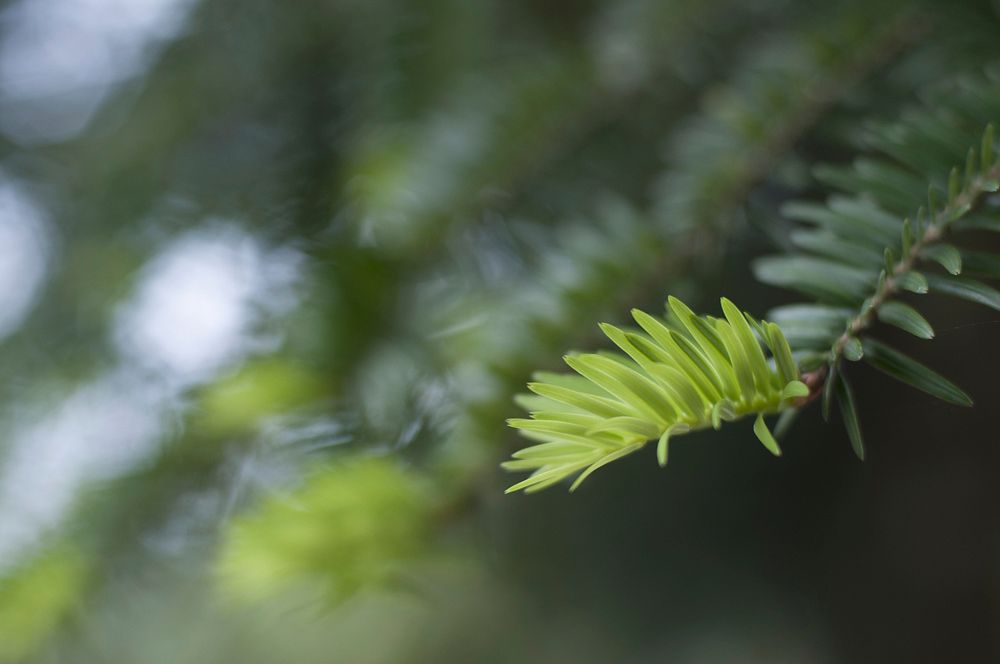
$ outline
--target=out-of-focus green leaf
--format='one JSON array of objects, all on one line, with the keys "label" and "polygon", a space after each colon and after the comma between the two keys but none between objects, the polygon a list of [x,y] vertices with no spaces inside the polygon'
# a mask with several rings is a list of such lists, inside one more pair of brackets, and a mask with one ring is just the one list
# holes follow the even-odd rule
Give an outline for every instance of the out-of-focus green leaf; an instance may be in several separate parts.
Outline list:
[{"label": "out-of-focus green leaf", "polygon": [[867,338],[864,343],[865,347],[865,359],[869,364],[895,378],[940,399],[959,406],[970,406],[974,403],[966,393],[949,381],[917,361],[881,343]]},{"label": "out-of-focus green leaf", "polygon": [[217,565],[219,582],[225,596],[254,601],[305,589],[319,590],[333,600],[343,599],[362,588],[388,583],[405,563],[423,554],[430,523],[439,501],[427,480],[406,469],[399,461],[373,457],[341,462],[313,473],[300,488],[272,495],[236,519],[228,526]]},{"label": "out-of-focus green leaf", "polygon": [[849,267],[837,262],[803,256],[773,256],[756,260],[753,266],[756,277],[765,283],[798,291],[817,298],[825,303],[854,305],[860,302],[873,287],[877,276],[876,272]]},{"label": "out-of-focus green leaf", "polygon": [[45,552],[6,572],[0,579],[0,662],[12,664],[25,661],[81,603],[81,595],[86,584],[87,569],[85,560],[78,551],[61,546]]},{"label": "out-of-focus green leaf", "polygon": [[1000,292],[993,288],[978,281],[962,277],[957,277],[946,275],[927,275],[928,282],[931,292],[951,295],[987,306],[1000,312]]},{"label": "out-of-focus green leaf", "polygon": [[853,391],[843,374],[839,374],[836,379],[836,391],[838,403],[853,451],[860,460],[865,461],[865,449],[862,435]]}]

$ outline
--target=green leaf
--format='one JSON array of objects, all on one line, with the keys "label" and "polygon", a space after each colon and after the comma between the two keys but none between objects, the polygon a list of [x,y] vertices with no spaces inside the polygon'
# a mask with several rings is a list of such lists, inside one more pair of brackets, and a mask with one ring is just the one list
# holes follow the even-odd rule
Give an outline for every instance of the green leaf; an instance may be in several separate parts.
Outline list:
[{"label": "green leaf", "polygon": [[620,329],[608,323],[599,323],[599,327],[604,334],[617,346],[637,363],[641,366],[650,361],[648,357],[633,345],[631,341],[627,338],[626,333]]},{"label": "green leaf", "polygon": [[743,312],[744,317],[751,327],[757,338],[767,344],[767,333],[761,322],[759,321],[748,312]]},{"label": "green leaf", "polygon": [[798,367],[795,362],[788,342],[778,325],[772,322],[766,322],[764,326],[767,337],[781,380],[786,382],[798,379],[799,375]]},{"label": "green leaf", "polygon": [[825,422],[829,420],[830,410],[834,392],[834,384],[839,369],[839,365],[835,363],[830,365],[830,369],[825,382],[821,403],[821,414]]},{"label": "green leaf", "polygon": [[[725,395],[734,399],[739,397],[739,386],[728,355],[723,343],[713,329],[701,318],[697,316],[681,301],[671,295],[668,299],[668,305],[671,311],[688,332],[704,358],[708,360],[716,376],[720,379]],[[641,326],[645,319],[640,316],[639,310],[633,310],[633,315]]]},{"label": "green leaf", "polygon": [[[576,479],[570,487],[569,491],[574,492],[578,487],[588,476],[601,467],[630,454],[642,448],[645,443],[635,443],[610,453],[606,456],[587,467]],[[512,488],[507,491],[513,490],[513,486]]]},{"label": "green leaf", "polygon": [[924,192],[924,183],[907,170],[884,162],[864,158],[855,160],[851,167],[833,167],[826,165],[818,166],[812,170],[819,181],[845,192],[867,194],[876,200],[887,209],[897,213],[904,214],[910,211],[914,199],[922,197]]},{"label": "green leaf", "polygon": [[930,217],[925,214],[925,210],[923,206],[918,208],[915,229],[915,241],[922,240],[925,236]]},{"label": "green leaf", "polygon": [[845,343],[843,349],[843,354],[845,358],[851,361],[858,361],[862,359],[863,355],[863,347],[860,341],[857,337],[849,337]]},{"label": "green leaf", "polygon": [[891,247],[886,247],[884,251],[883,258],[885,274],[890,275],[895,274],[896,258],[895,253]]},{"label": "green leaf", "polygon": [[934,244],[924,248],[920,253],[921,257],[937,262],[942,267],[952,274],[959,274],[962,270],[962,254],[954,247],[949,244]]},{"label": "green leaf", "polygon": [[[646,440],[657,437],[658,433],[657,427],[651,422],[639,418],[629,417],[616,417],[614,418],[594,418],[598,421],[589,424],[585,433],[589,435],[605,432],[616,434],[624,440],[637,437]],[[534,413],[534,417],[540,417],[542,413]]]},{"label": "green leaf", "polygon": [[511,427],[530,431],[536,431],[545,433],[582,435],[587,433],[587,426],[563,420],[514,418],[509,418],[506,423]]},{"label": "green leaf", "polygon": [[852,265],[866,267],[879,260],[881,255],[877,249],[871,246],[843,239],[828,231],[796,231],[791,234],[790,238],[794,246],[817,255]]},{"label": "green leaf", "polygon": [[740,386],[740,401],[753,398],[755,391],[754,368],[745,353],[744,349],[732,327],[723,321],[717,321],[716,331],[723,342],[731,359],[733,368]]},{"label": "green leaf", "polygon": [[585,354],[574,356],[565,356],[564,361],[573,369],[656,422],[663,424],[672,416],[675,410],[673,406],[651,380],[611,359],[595,354]]},{"label": "green leaf", "polygon": [[581,410],[605,417],[612,417],[636,414],[634,409],[618,401],[608,398],[584,393],[572,388],[540,382],[533,382],[528,384],[528,389],[542,397],[556,401]]},{"label": "green leaf", "polygon": [[[543,485],[546,486],[559,481],[576,471],[581,470],[593,462],[590,458],[584,459],[580,458],[573,462],[549,468],[536,473],[521,481],[507,488],[504,493],[510,493]],[[511,468],[509,464],[506,469],[513,470],[518,470],[522,468],[517,467]]]},{"label": "green leaf", "polygon": [[919,362],[883,344],[867,338],[865,344],[865,358],[869,364],[895,378],[929,394],[950,403],[961,406],[971,406],[973,402],[966,393],[949,381]]},{"label": "green leaf", "polygon": [[895,282],[901,289],[918,294],[924,294],[928,292],[928,284],[926,279],[922,273],[912,270],[910,270],[894,277]]},{"label": "green leaf", "polygon": [[816,371],[828,363],[829,355],[829,351],[824,352],[802,351],[797,352],[793,352],[793,356],[801,371],[806,372]]},{"label": "green leaf", "polygon": [[1000,232],[1000,218],[997,218],[978,214],[973,216],[965,218],[957,222],[954,228],[959,231],[969,231],[976,230],[992,232]]},{"label": "green leaf", "polygon": [[871,238],[876,234],[884,235],[888,240],[882,244],[888,244],[898,239],[899,227],[898,218],[881,209],[877,204],[865,198],[838,196],[834,195],[828,199],[828,205],[831,211],[845,218],[849,218],[855,221],[867,230],[866,237]]},{"label": "green leaf", "polygon": [[691,341],[682,334],[671,332],[671,339],[677,346],[680,351],[685,354],[691,363],[707,380],[711,386],[711,394],[705,394],[715,400],[723,397],[726,392],[725,379],[719,376],[714,368],[710,359]]},{"label": "green leaf", "polygon": [[671,429],[667,428],[659,438],[656,450],[658,463],[660,467],[664,467],[668,464],[669,444],[669,440],[671,433]]},{"label": "green leaf", "polygon": [[779,327],[789,344],[796,350],[803,350],[807,349],[820,350],[828,349],[835,339],[841,335],[854,312],[851,308],[798,304],[779,307],[769,312],[769,318]]},{"label": "green leaf", "polygon": [[661,467],[666,467],[668,460],[668,448],[670,436],[674,434],[683,434],[690,430],[689,426],[682,424],[677,424],[667,429],[659,438],[657,448],[657,456],[658,462]]},{"label": "green leaf", "polygon": [[928,187],[927,197],[928,195],[928,224],[931,224],[937,215],[939,207],[938,196],[938,190],[933,184]]},{"label": "green leaf", "polygon": [[632,312],[633,317],[659,347],[660,353],[669,357],[669,364],[678,366],[693,381],[700,392],[708,399],[713,401],[721,397],[724,390],[725,373],[720,374],[707,358],[681,335],[667,327],[657,319],[635,308]]},{"label": "green leaf", "polygon": [[836,392],[839,406],[842,416],[854,453],[860,460],[865,461],[865,450],[854,396],[851,388],[845,377],[841,373],[836,382]]},{"label": "green leaf", "polygon": [[671,331],[664,323],[643,311],[633,308],[631,312],[634,319],[647,334],[661,346],[667,345]]},{"label": "green leaf", "polygon": [[958,275],[962,269],[962,256],[958,249],[951,245],[945,244],[936,244],[927,247],[922,250],[921,255],[923,258],[932,260],[938,263],[953,275]]},{"label": "green leaf", "polygon": [[654,340],[646,336],[636,332],[624,332],[624,341],[628,343],[637,353],[643,360],[635,360],[641,364],[651,362],[658,362],[668,364],[673,364],[674,360],[670,352]]},{"label": "green leaf", "polygon": [[550,459],[557,457],[596,453],[601,453],[603,449],[600,445],[590,440],[577,441],[561,439],[524,448],[515,452],[512,457],[518,460],[525,460],[541,458]]},{"label": "green leaf", "polygon": [[757,340],[745,315],[728,298],[721,298],[721,304],[724,314],[732,329],[740,345],[752,371],[758,391],[764,393],[772,391],[771,374],[759,342]]},{"label": "green leaf", "polygon": [[722,400],[714,405],[711,414],[712,427],[718,430],[721,426],[722,421],[733,421],[737,417],[734,404],[728,400]]},{"label": "green leaf", "polygon": [[962,218],[972,209],[972,205],[969,201],[957,206],[950,210],[948,217],[948,222],[954,222]]},{"label": "green leaf", "polygon": [[967,278],[942,275],[928,275],[927,278],[931,291],[947,294],[984,305],[1000,312],[1000,292],[986,284]]},{"label": "green leaf", "polygon": [[963,187],[968,187],[971,183],[976,173],[976,152],[974,148],[969,148],[967,155],[963,183]]},{"label": "green leaf", "polygon": [[827,303],[854,305],[862,301],[875,284],[877,273],[873,270],[865,270],[847,266],[833,261],[803,256],[772,256],[759,259],[753,265],[754,273],[759,280],[767,284],[799,291]]},{"label": "green leaf", "polygon": [[759,414],[756,419],[753,428],[754,433],[767,450],[771,452],[774,456],[781,456],[782,454],[780,447],[765,423],[763,414]]},{"label": "green leaf", "polygon": [[699,420],[703,418],[710,405],[698,391],[682,371],[670,366],[655,364],[650,366],[650,374],[660,380],[659,388],[666,393],[679,412],[684,416]]},{"label": "green leaf", "polygon": [[[862,215],[852,213],[858,211],[844,206],[844,197],[833,197],[829,206],[809,202],[795,201],[785,204],[781,211],[783,216],[789,219],[815,225],[839,237],[875,247],[881,247],[895,241],[898,236],[898,223],[878,217],[874,225]],[[833,209],[833,201],[838,201],[838,210]]]},{"label": "green leaf", "polygon": [[933,329],[923,316],[909,305],[898,301],[886,301],[878,311],[878,317],[882,322],[893,325],[922,339],[931,339],[935,336]]},{"label": "green leaf", "polygon": [[[646,345],[653,349],[657,359],[656,363],[645,362],[641,364],[649,374],[658,378],[663,388],[671,394],[677,394],[677,389],[680,385],[675,386],[663,385],[664,381],[678,380],[686,386],[685,392],[690,391],[699,403],[713,403],[723,396],[722,390],[718,385],[718,380],[711,369],[707,367],[703,368],[692,360],[685,350],[679,347],[673,337],[680,339],[682,335],[672,332],[667,347],[658,346],[652,340],[646,340]],[[670,379],[660,369],[665,366],[675,372]],[[636,337],[637,343],[642,338]]]},{"label": "green leaf", "polygon": [[788,433],[798,416],[803,410],[799,408],[789,408],[781,411],[773,433],[776,440],[781,441]]},{"label": "green leaf", "polygon": [[689,320],[696,331],[691,334],[699,343],[706,352],[716,351],[717,355],[716,359],[720,360],[730,366],[733,360],[729,354],[729,350],[723,341],[716,328],[710,323],[708,319],[700,317],[695,317]]},{"label": "green leaf", "polygon": [[778,307],[769,312],[768,318],[779,325],[783,331],[789,326],[800,325],[812,325],[831,330],[842,330],[854,313],[853,308],[841,307],[835,307],[818,304],[792,304]]},{"label": "green leaf", "polygon": [[796,380],[788,383],[783,389],[781,394],[782,400],[786,400],[791,399],[805,397],[809,396],[810,392],[809,387],[800,381]]}]

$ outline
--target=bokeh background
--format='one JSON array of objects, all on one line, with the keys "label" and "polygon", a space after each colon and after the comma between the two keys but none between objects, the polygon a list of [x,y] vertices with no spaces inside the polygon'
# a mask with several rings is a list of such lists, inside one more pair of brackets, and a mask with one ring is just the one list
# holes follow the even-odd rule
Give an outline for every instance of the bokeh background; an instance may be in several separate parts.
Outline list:
[{"label": "bokeh background", "polygon": [[976,397],[976,409],[956,409],[859,368],[855,379],[870,458],[857,463],[842,431],[811,412],[800,418],[777,461],[756,443],[745,422],[677,441],[665,471],[645,451],[599,472],[578,491],[506,496],[499,462],[519,444],[503,420],[518,413],[512,399],[535,369],[556,369],[565,350],[601,345],[597,321],[623,322],[633,306],[659,311],[668,292],[711,312],[723,293],[758,314],[790,296],[753,282],[748,263],[783,244],[788,228],[776,210],[791,197],[823,197],[811,171],[817,162],[849,163],[868,122],[895,118],[935,84],[1000,60],[1000,5],[995,2],[795,2],[791,0],[340,0],[300,3],[254,0],[5,0],[0,15],[0,662],[198,663],[211,662],[983,662],[1000,660],[1000,460],[996,432],[999,321],[995,312],[943,301],[929,309],[939,337],[931,344],[897,338],[900,346],[945,371]]}]

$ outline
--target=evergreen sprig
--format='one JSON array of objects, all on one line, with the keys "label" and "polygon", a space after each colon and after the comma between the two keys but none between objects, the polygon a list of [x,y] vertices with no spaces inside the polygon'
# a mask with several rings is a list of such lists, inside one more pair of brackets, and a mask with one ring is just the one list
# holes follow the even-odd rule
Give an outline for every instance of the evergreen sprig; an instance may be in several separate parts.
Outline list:
[{"label": "evergreen sprig", "polygon": [[674,435],[756,413],[755,435],[776,456],[781,451],[762,416],[781,412],[778,429],[785,431],[800,408],[821,396],[823,417],[828,418],[832,403],[837,402],[854,452],[863,460],[865,451],[855,396],[842,363],[862,360],[897,379],[954,405],[971,406],[972,398],[946,378],[869,334],[876,322],[892,325],[924,340],[934,338],[933,325],[913,306],[899,296],[935,292],[977,302],[1000,310],[1000,291],[962,274],[963,269],[988,277],[1000,277],[1000,254],[960,249],[948,242],[971,230],[1000,232],[1000,216],[991,195],[1000,189],[1000,160],[993,123],[1000,117],[1000,72],[990,72],[980,79],[964,79],[948,88],[925,109],[909,113],[897,123],[873,126],[866,143],[877,156],[860,159],[848,168],[822,167],[816,171],[821,181],[841,191],[822,204],[797,201],[784,206],[785,217],[804,226],[790,233],[794,253],[758,259],[753,268],[761,282],[801,292],[813,301],[782,306],[770,312],[771,322],[758,322],[723,298],[724,319],[697,316],[677,299],[670,298],[665,321],[633,310],[640,332],[602,324],[602,330],[624,353],[571,354],[565,361],[579,376],[541,373],[519,401],[532,415],[508,423],[537,444],[518,451],[503,468],[533,473],[507,490],[537,491],[578,473],[571,490],[598,468],[634,452],[656,438],[659,463],[666,464],[669,440]]},{"label": "evergreen sprig", "polygon": [[1000,188],[1000,165],[993,122],[1000,117],[1000,75],[994,71],[979,79],[965,79],[943,90],[928,108],[912,112],[897,123],[874,126],[866,142],[879,156],[860,159],[849,168],[818,168],[818,178],[842,191],[823,204],[796,202],[785,206],[785,216],[807,226],[790,234],[796,254],[763,258],[754,265],[759,280],[811,296],[815,303],[780,306],[769,314],[785,331],[802,367],[817,384],[823,383],[823,415],[828,417],[834,397],[839,405],[856,455],[865,458],[855,401],[841,360],[865,362],[897,379],[954,405],[971,406],[973,400],[953,383],[917,361],[868,335],[877,321],[895,327],[926,341],[934,337],[933,327],[914,305],[900,300],[900,295],[932,292],[962,298],[1000,310],[1000,291],[962,274],[966,270],[988,277],[1000,277],[1000,254],[962,250],[948,242],[961,239],[966,230],[1000,230],[995,205],[987,205],[988,197]]},{"label": "evergreen sprig", "polygon": [[[809,395],[809,388],[802,383],[787,340],[776,324],[754,319],[723,297],[723,318],[697,316],[677,298],[668,299],[669,318],[662,320],[636,309],[631,313],[641,330],[628,330],[602,323],[601,329],[623,353],[598,353],[569,355],[563,359],[579,375],[540,373],[528,387],[535,395],[522,395],[518,401],[532,413],[530,418],[509,419],[509,424],[537,444],[518,451],[502,467],[514,471],[533,471],[531,476],[506,490],[538,491],[579,472],[571,491],[598,468],[641,449],[651,440],[658,440],[657,455],[660,465],[667,465],[669,438],[689,431],[713,427],[756,413],[754,431],[761,443],[776,456],[782,453],[763,416],[793,407],[797,400]],[[765,357],[761,340],[771,355],[770,361]]]}]

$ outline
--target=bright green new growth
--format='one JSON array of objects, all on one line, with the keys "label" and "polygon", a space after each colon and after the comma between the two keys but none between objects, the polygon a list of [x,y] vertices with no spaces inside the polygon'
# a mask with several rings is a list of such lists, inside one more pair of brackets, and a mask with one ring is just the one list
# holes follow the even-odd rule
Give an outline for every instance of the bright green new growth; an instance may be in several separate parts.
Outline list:
[{"label": "bright green new growth", "polygon": [[[754,432],[765,447],[776,456],[782,454],[762,416],[792,407],[796,400],[809,394],[807,386],[799,380],[798,369],[785,336],[776,324],[753,319],[723,297],[724,319],[696,316],[683,302],[671,296],[668,305],[671,316],[665,322],[636,309],[631,313],[642,331],[601,324],[602,330],[623,353],[604,352],[566,356],[565,361],[578,375],[541,373],[527,386],[535,395],[522,395],[518,402],[531,412],[531,418],[512,419],[507,422],[536,444],[518,451],[502,467],[512,471],[532,471],[531,476],[507,489],[507,493],[523,489],[530,493],[551,486],[578,472],[571,491],[598,468],[643,448],[650,440],[657,440],[657,456],[661,467],[667,463],[669,439],[674,435],[711,427],[718,429],[722,423],[757,413]],[[771,361],[766,358],[761,343],[770,351]]]}]

